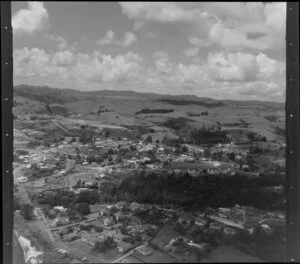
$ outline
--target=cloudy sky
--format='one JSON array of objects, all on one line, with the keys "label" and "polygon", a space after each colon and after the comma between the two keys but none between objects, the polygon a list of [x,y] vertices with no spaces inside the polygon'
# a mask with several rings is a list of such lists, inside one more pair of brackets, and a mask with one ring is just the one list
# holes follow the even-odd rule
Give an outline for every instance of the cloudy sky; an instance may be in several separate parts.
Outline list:
[{"label": "cloudy sky", "polygon": [[285,39],[286,3],[234,2],[228,3],[204,2],[61,2],[12,2],[12,15],[14,58],[14,84],[46,85],[58,88],[69,88],[83,90],[99,90],[103,89],[130,90],[168,94],[189,94],[220,99],[259,100],[284,101],[285,97]]}]

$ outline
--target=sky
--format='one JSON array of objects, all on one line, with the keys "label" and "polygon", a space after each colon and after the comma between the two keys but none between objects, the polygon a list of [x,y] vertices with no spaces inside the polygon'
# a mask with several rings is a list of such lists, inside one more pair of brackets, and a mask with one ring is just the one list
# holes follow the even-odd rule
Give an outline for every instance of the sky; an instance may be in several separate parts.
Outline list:
[{"label": "sky", "polygon": [[286,3],[281,2],[72,2],[12,2],[13,51],[14,61],[14,84],[45,85],[57,88],[68,88],[86,91],[107,89],[114,90],[133,90],[139,92],[151,92],[176,95],[185,94],[221,99],[277,101],[283,102],[285,98],[285,59]]}]

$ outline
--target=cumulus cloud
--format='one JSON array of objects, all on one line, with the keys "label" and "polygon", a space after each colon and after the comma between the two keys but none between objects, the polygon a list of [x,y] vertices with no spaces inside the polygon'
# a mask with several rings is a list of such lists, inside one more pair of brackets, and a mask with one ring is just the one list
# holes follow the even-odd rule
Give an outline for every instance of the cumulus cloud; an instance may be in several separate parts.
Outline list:
[{"label": "cumulus cloud", "polygon": [[14,51],[13,53],[14,63],[14,76],[23,76],[27,77],[38,76],[46,76],[50,71],[49,67],[50,59],[50,55],[48,54],[43,50],[36,48],[29,49],[28,47],[24,47],[23,49],[19,49]]},{"label": "cumulus cloud", "polygon": [[67,79],[78,81],[83,80],[88,82],[101,83],[127,83],[131,81],[135,82],[140,79],[142,67],[141,63],[143,59],[138,54],[131,52],[124,54],[119,54],[114,57],[109,54],[104,54],[99,51],[95,51],[91,54],[81,53],[76,53],[66,50],[53,53],[47,53],[46,51],[36,48],[28,49],[30,48],[24,47],[26,48],[14,50],[14,77],[30,77],[37,76],[41,77],[55,75],[56,78]]},{"label": "cumulus cloud", "polygon": [[82,75],[89,81],[102,83],[103,82],[129,82],[138,79],[141,69],[141,63],[142,59],[137,53],[129,52],[123,55],[117,55],[114,57],[108,54],[98,54],[98,56],[94,57],[85,54],[79,54],[77,59],[75,71],[82,76]]},{"label": "cumulus cloud", "polygon": [[71,52],[67,50],[65,51],[60,51],[55,53],[52,58],[52,63],[53,65],[62,66],[68,66],[73,64],[75,59],[75,55]]},{"label": "cumulus cloud", "polygon": [[97,44],[100,45],[105,45],[110,44],[114,41],[115,35],[114,31],[111,30],[107,31],[107,32],[104,38],[100,39],[97,40]]},{"label": "cumulus cloud", "polygon": [[200,48],[202,47],[206,47],[210,46],[211,43],[208,40],[197,37],[189,37],[189,42],[193,45]]},{"label": "cumulus cloud", "polygon": [[188,57],[194,57],[198,55],[199,53],[199,48],[197,47],[192,47],[184,50],[184,55]]},{"label": "cumulus cloud", "polygon": [[29,35],[34,34],[43,30],[49,26],[49,16],[47,11],[42,2],[27,2],[28,6],[28,8],[19,10],[17,13],[12,16],[12,23],[13,33],[16,35],[21,35],[25,34]]},{"label": "cumulus cloud", "polygon": [[279,99],[283,100],[285,92],[285,87],[271,81],[259,81],[257,82],[253,82],[245,84],[246,85],[237,89],[237,94],[253,100],[260,100],[263,98],[269,100],[273,100],[277,101]]},{"label": "cumulus cloud", "polygon": [[230,53],[226,54],[222,52],[218,53],[209,53],[207,61],[210,72],[212,78],[216,80],[231,81],[240,81],[247,82],[260,79],[264,79],[269,78],[273,76],[279,77],[284,75],[284,63],[275,60],[270,58],[264,54],[260,53],[256,56],[249,53]]},{"label": "cumulus cloud", "polygon": [[192,46],[192,47],[189,48],[184,50],[184,55],[188,57],[194,57],[198,55],[200,50],[200,48],[207,47],[209,47],[211,44],[211,42],[205,39],[197,37],[189,37],[189,41]]},{"label": "cumulus cloud", "polygon": [[[192,46],[205,47],[214,44],[226,49],[233,51],[242,51],[245,49],[249,49],[265,51],[270,49],[277,50],[284,47],[285,39],[286,3],[282,2],[278,3],[237,2],[224,3],[220,2],[185,3],[173,2],[120,2],[123,13],[135,22],[135,30],[140,29],[154,22],[171,26],[172,23],[176,23],[178,29],[182,23],[187,23],[191,25],[195,34]],[[187,55],[193,52],[186,51]],[[194,54],[197,49],[193,48]],[[255,38],[250,36],[256,36]]]},{"label": "cumulus cloud", "polygon": [[99,45],[106,45],[114,43],[124,47],[128,47],[132,45],[133,43],[137,42],[137,38],[135,34],[133,32],[129,31],[125,33],[123,39],[121,40],[116,40],[115,37],[116,39],[115,33],[111,30],[109,30],[106,34],[104,38],[97,40],[96,44],[97,43]]},{"label": "cumulus cloud", "polygon": [[135,34],[134,33],[129,31],[130,32],[126,32],[122,41],[118,41],[118,44],[122,46],[127,47],[131,46],[133,43],[137,42],[137,38]]},{"label": "cumulus cloud", "polygon": [[57,43],[57,47],[59,50],[63,50],[67,48],[68,48],[68,43],[65,38],[64,38],[60,36],[52,35],[53,34],[49,35],[48,34],[48,38],[53,41]]}]

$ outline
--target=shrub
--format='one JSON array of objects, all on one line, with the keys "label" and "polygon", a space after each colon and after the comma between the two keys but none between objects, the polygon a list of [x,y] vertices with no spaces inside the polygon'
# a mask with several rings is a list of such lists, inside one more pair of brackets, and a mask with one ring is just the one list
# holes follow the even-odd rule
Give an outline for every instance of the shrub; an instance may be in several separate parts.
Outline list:
[{"label": "shrub", "polygon": [[23,215],[24,219],[29,220],[31,220],[33,217],[33,206],[29,204],[24,204],[23,206],[22,204],[21,211],[21,215]]}]

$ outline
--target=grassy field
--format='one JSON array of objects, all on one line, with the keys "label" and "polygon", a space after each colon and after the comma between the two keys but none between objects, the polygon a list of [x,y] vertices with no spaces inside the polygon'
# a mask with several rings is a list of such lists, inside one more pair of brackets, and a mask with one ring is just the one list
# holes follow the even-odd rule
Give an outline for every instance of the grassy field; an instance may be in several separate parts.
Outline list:
[{"label": "grassy field", "polygon": [[133,256],[141,260],[146,263],[174,263],[175,259],[173,258],[169,255],[160,251],[153,249],[152,250],[152,254],[148,256],[143,256],[137,253],[134,253]]},{"label": "grassy field", "polygon": [[[45,100],[50,100],[52,105],[54,100],[57,96],[57,107],[61,107],[64,111],[79,115],[81,119],[89,120],[90,125],[95,125],[99,127],[112,126],[120,127],[124,126],[145,125],[152,125],[164,122],[169,118],[179,118],[177,117],[189,118],[194,121],[191,125],[198,128],[203,126],[207,127],[216,126],[218,122],[225,125],[221,128],[226,128],[226,124],[241,123],[241,120],[249,125],[249,129],[259,133],[263,136],[266,136],[268,140],[274,140],[278,138],[274,131],[275,126],[284,127],[284,104],[268,102],[238,101],[216,101],[212,99],[207,99],[194,97],[191,103],[181,105],[173,102],[183,100],[183,97],[179,97],[166,95],[143,94],[128,92],[107,91],[89,92],[84,92],[63,90],[59,91],[62,94],[58,96],[56,90],[47,89],[48,96],[38,94],[38,88],[30,87],[20,92],[23,88],[19,88],[14,99],[16,102],[14,108],[15,115],[23,114],[27,114],[47,113],[45,104]],[[145,108],[152,109],[174,109],[174,112],[161,114],[157,113],[135,115],[135,113],[140,111]],[[97,113],[100,106],[112,111],[98,114]],[[207,100],[215,106],[211,107],[205,103],[192,103],[195,100],[199,102]],[[200,114],[207,111],[207,115],[202,115],[190,117],[188,113]],[[275,121],[270,121],[264,117],[273,115]],[[167,98],[173,100],[161,101],[162,98]]]},{"label": "grassy field", "polygon": [[222,245],[215,249],[209,254],[208,259],[203,259],[201,262],[207,263],[220,262],[232,263],[235,262],[263,262],[263,261],[248,254],[243,252],[236,248],[232,246],[224,245]]},{"label": "grassy field", "polygon": [[14,233],[13,238],[13,264],[25,264],[25,262],[23,250],[17,238]]}]

